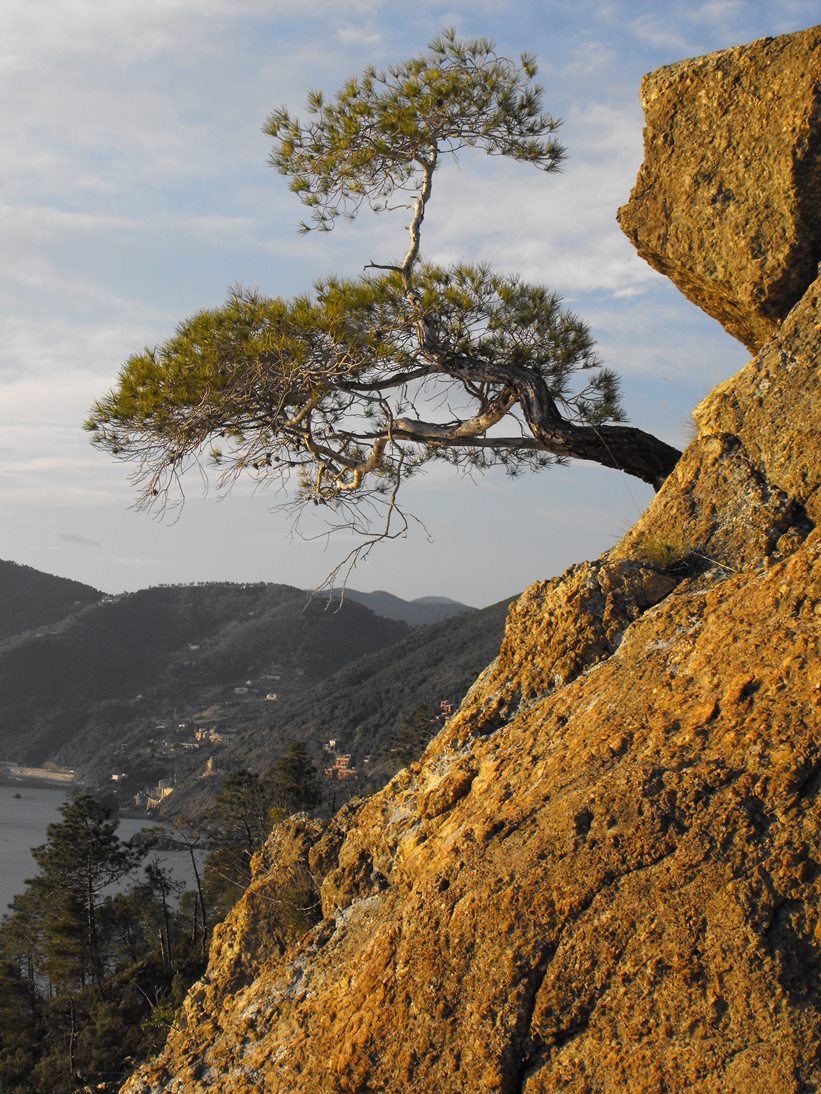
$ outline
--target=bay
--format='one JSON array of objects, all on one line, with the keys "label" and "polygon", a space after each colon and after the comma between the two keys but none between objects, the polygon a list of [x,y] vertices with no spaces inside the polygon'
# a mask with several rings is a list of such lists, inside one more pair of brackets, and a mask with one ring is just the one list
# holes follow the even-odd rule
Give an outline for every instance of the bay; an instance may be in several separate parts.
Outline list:
[{"label": "bay", "polygon": [[[0,784],[0,917],[6,913],[9,904],[15,895],[23,891],[26,880],[37,874],[38,868],[31,854],[33,848],[45,842],[48,825],[62,820],[60,808],[66,799],[65,789],[58,787],[13,783]],[[189,888],[193,887],[193,874],[188,851],[162,851],[152,854],[149,858],[157,857],[165,868],[170,870],[175,880],[183,883]],[[124,841],[145,827],[156,827],[157,823],[148,818],[125,817],[120,819],[118,834]],[[142,881],[142,870],[133,877]]]}]

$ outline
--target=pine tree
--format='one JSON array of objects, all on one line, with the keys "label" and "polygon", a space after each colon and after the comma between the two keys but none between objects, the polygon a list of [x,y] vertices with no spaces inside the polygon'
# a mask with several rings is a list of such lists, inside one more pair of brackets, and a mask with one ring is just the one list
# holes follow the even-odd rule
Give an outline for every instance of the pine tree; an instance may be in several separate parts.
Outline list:
[{"label": "pine tree", "polygon": [[311,759],[306,745],[301,742],[292,742],[284,754],[273,763],[267,776],[270,781],[274,807],[283,814],[291,814],[303,811],[310,811],[319,805],[322,795],[317,768]]},{"label": "pine tree", "polygon": [[35,887],[42,898],[45,910],[42,922],[45,951],[44,969],[55,983],[82,986],[91,980],[101,992],[105,965],[98,922],[98,914],[105,889],[135,870],[144,852],[121,842],[116,833],[119,821],[111,818],[110,810],[89,796],[82,796],[64,804],[61,810],[63,821],[48,825],[46,843],[31,852],[41,871]]},{"label": "pine tree", "polygon": [[[408,210],[410,221],[406,254],[375,264],[359,279],[324,278],[312,294],[285,300],[235,288],[223,307],[188,318],[165,344],[133,355],[121,371],[117,388],[93,406],[87,425],[96,445],[134,464],[144,506],[166,505],[188,467],[212,463],[225,490],[242,474],[282,487],[296,479],[299,490],[287,506],[326,506],[336,514],[331,524],[375,536],[353,552],[354,560],[377,540],[402,535],[408,523],[397,501],[402,482],[432,460],[447,461],[468,472],[500,465],[512,475],[581,459],[620,469],[659,488],[681,454],[641,429],[624,425],[618,377],[601,362],[586,324],[565,308],[556,292],[480,265],[435,266],[423,261],[420,248],[424,219],[439,171],[466,148],[519,161],[549,173],[559,169],[565,154],[555,135],[560,122],[544,111],[534,58],[524,53],[518,62],[499,55],[490,40],[461,41],[450,30],[432,42],[427,53],[381,71],[371,68],[346,83],[333,100],[311,91],[304,122],[282,108],[272,113],[265,128],[273,140],[272,162],[311,214],[303,230],[330,230],[339,218],[354,219],[363,208]],[[499,202],[515,202],[515,194],[502,192]]]}]

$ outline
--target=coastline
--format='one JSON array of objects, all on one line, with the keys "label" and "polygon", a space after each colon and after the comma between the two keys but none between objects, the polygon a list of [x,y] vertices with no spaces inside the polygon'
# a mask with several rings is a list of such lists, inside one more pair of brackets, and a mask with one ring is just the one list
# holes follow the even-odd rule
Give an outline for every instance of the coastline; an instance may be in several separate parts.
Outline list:
[{"label": "coastline", "polygon": [[0,780],[5,784],[47,785],[68,787],[75,784],[76,775],[74,769],[65,769],[50,765],[41,767],[33,765],[21,764],[11,761],[0,761]]}]

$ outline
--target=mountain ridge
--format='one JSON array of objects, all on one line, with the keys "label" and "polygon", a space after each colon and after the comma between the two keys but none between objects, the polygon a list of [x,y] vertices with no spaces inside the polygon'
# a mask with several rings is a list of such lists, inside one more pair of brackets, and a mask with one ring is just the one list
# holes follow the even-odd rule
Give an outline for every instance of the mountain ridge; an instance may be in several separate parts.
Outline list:
[{"label": "mountain ridge", "polygon": [[[259,674],[274,661],[293,677],[312,684],[347,661],[406,635],[407,625],[379,617],[353,601],[340,613],[325,612],[319,603],[308,602],[300,589],[283,585],[213,583],[187,586],[163,586],[102,598],[37,630],[13,635],[0,644],[0,747],[26,761],[53,759],[82,768],[85,760],[71,749],[70,738],[81,732],[92,707],[101,703],[121,702],[135,717],[152,718],[152,696],[166,686],[178,703],[197,709],[209,693],[243,686],[250,673]],[[103,726],[94,747],[102,747]]]},{"label": "mountain ridge", "polygon": [[94,588],[71,579],[59,577],[20,563],[0,559],[0,642],[16,634],[54,623],[81,607],[102,600],[105,594]]},{"label": "mountain ridge", "polygon": [[351,599],[363,604],[374,612],[387,618],[400,620],[414,626],[436,623],[460,614],[478,610],[447,597],[432,596],[420,597],[410,600],[403,599],[385,590],[376,590],[365,592],[350,588],[333,588],[326,594],[332,603]]}]

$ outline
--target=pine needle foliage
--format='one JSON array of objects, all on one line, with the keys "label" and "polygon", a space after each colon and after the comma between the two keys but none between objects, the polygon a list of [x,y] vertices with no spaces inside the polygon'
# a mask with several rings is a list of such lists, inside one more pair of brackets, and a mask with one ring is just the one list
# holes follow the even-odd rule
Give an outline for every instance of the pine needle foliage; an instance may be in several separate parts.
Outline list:
[{"label": "pine needle foliage", "polygon": [[372,66],[346,83],[333,101],[327,102],[321,90],[309,92],[307,104],[308,121],[304,123],[282,108],[271,113],[264,130],[276,141],[269,162],[290,180],[290,186],[311,212],[313,227],[328,231],[337,216],[354,217],[364,202],[377,211],[390,208],[398,193],[418,194],[424,184],[425,170],[445,154],[454,155],[463,149],[477,147],[491,155],[501,155],[537,166],[544,171],[557,171],[566,153],[553,135],[561,123],[542,110],[542,89],[534,81],[537,68],[534,56],[523,52],[518,63],[498,55],[491,40],[460,41],[451,29],[430,43],[427,53],[380,71]]},{"label": "pine needle foliage", "polygon": [[367,542],[353,552],[354,561],[377,540],[403,535],[408,523],[396,499],[402,482],[432,460],[445,460],[468,474],[499,465],[513,475],[580,458],[621,469],[658,487],[680,454],[650,434],[623,424],[618,377],[601,363],[585,322],[564,308],[556,292],[496,272],[486,264],[439,267],[423,260],[420,248],[424,218],[438,169],[465,148],[501,155],[553,173],[565,156],[554,135],[560,123],[543,110],[534,59],[525,53],[515,62],[499,55],[489,40],[462,41],[448,30],[430,44],[427,53],[381,71],[371,68],[346,83],[333,100],[311,91],[304,122],[283,107],[270,115],[265,128],[274,141],[271,160],[312,215],[302,230],[329,230],[340,216],[352,220],[365,205],[376,211],[406,206],[411,212],[405,257],[369,266],[359,278],[328,277],[317,282],[312,293],[285,300],[235,286],[221,308],[203,311],[181,323],[171,339],[128,358],[115,388],[93,406],[87,425],[95,445],[134,465],[141,505],[164,507],[182,488],[183,475],[193,466],[216,472],[219,489],[228,490],[240,474],[286,490],[284,505],[299,514],[305,505],[321,505],[334,514],[330,526],[362,532]]}]

